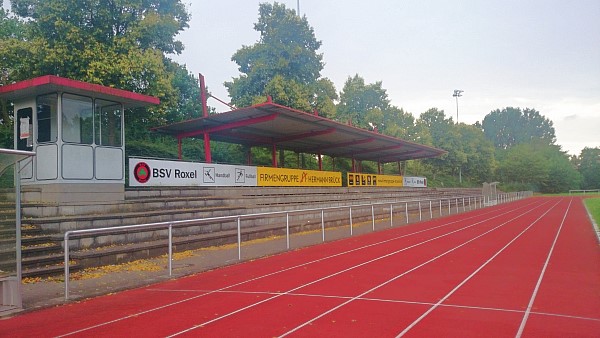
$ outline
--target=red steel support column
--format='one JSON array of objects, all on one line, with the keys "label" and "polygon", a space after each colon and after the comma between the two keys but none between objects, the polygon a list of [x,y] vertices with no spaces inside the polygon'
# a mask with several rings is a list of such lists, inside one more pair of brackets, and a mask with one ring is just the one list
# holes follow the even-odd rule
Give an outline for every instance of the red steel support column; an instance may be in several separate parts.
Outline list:
[{"label": "red steel support column", "polygon": [[[207,100],[205,80],[203,75],[199,73],[200,90],[202,105],[203,117],[208,117]],[[205,162],[208,163],[212,163],[212,160],[210,144],[210,136],[208,133],[204,133],[204,140]]]},{"label": "red steel support column", "polygon": [[251,149],[253,148],[249,147],[248,146],[247,153],[247,165],[250,166],[252,165],[252,153]]},{"label": "red steel support column", "polygon": [[208,133],[204,133],[204,144],[205,158],[205,162],[208,163],[212,163],[211,151],[210,144],[210,136]]},{"label": "red steel support column", "polygon": [[356,172],[356,162],[353,156],[352,161],[352,172],[356,173],[354,172]]},{"label": "red steel support column", "polygon": [[203,115],[203,117],[208,117],[207,101],[206,88],[204,76],[200,73],[199,74],[200,90],[201,96]]},{"label": "red steel support column", "polygon": [[272,147],[272,167],[277,168],[277,149],[276,144],[273,144]]},{"label": "red steel support column", "polygon": [[182,138],[179,137],[177,138],[178,142],[178,159],[182,160]]},{"label": "red steel support column", "polygon": [[381,175],[382,173],[381,162],[379,161],[377,162],[378,166],[378,174]]},{"label": "red steel support column", "polygon": [[321,171],[323,170],[322,163],[322,156],[320,152],[319,151],[318,158],[319,170]]}]

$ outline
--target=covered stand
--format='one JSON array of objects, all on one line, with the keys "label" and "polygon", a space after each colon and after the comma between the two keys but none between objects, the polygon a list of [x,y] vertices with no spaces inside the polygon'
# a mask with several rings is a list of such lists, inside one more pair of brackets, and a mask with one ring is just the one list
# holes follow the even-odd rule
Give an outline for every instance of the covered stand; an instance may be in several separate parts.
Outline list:
[{"label": "covered stand", "polygon": [[[436,157],[446,153],[442,150],[344,124],[313,114],[300,111],[268,101],[264,103],[231,111],[176,123],[170,125],[154,128],[154,131],[175,136],[180,142],[185,137],[204,137],[205,142],[213,140],[245,145],[249,147],[260,146],[273,148],[272,166],[277,168],[276,149],[283,149],[303,153],[315,154],[319,157],[326,155],[336,158],[348,158],[360,161],[374,161],[378,164]],[[205,149],[210,150],[210,144],[205,144]],[[206,162],[210,162],[210,157],[207,153]]]}]

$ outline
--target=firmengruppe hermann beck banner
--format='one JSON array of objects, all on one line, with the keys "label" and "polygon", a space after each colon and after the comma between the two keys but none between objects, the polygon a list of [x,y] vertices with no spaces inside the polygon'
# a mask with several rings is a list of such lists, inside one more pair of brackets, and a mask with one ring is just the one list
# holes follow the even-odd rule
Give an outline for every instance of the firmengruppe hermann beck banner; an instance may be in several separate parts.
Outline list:
[{"label": "firmengruppe hermann beck banner", "polygon": [[255,167],[238,165],[229,165],[149,159],[129,157],[129,185],[133,187],[153,186],[260,186],[342,186],[341,173],[309,170],[280,168]]}]

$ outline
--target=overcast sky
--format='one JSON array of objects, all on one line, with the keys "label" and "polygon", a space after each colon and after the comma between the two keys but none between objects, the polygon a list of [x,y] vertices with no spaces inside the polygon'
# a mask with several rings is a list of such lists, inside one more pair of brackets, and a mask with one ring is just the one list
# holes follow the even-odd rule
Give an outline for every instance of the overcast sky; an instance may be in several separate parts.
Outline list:
[{"label": "overcast sky", "polygon": [[[443,110],[456,121],[456,101],[452,96],[454,89],[465,90],[459,101],[459,121],[471,124],[482,119],[491,111],[509,106],[535,109],[554,122],[558,144],[572,154],[579,154],[584,147],[600,147],[600,0],[473,0],[469,1],[425,0],[300,0],[300,13],[306,16],[322,46],[319,51],[324,55],[325,67],[321,75],[333,80],[339,93],[348,77],[359,73],[368,84],[381,80],[393,104],[417,116],[433,106]],[[252,28],[258,17],[259,0],[183,0],[192,16],[190,27],[179,36],[186,47],[182,54],[173,56],[174,60],[186,64],[190,72],[204,74],[210,91],[219,98],[229,101],[223,82],[240,75],[231,57],[240,47],[256,43],[260,35]],[[280,0],[290,8],[297,9],[298,0]],[[224,112],[228,107],[209,99],[209,104]]]},{"label": "overcast sky", "polygon": [[[322,75],[332,80],[339,92],[348,77],[358,73],[368,83],[382,81],[392,103],[418,116],[429,108],[436,107],[443,110],[456,121],[456,101],[452,96],[454,89],[465,90],[459,101],[459,121],[471,124],[482,119],[491,111],[509,106],[535,109],[553,121],[559,145],[572,154],[579,154],[584,147],[600,147],[600,0],[477,0],[469,1],[425,0],[421,1],[379,0],[300,0],[300,13],[306,16],[322,46],[320,50],[326,63]],[[223,82],[240,75],[230,56],[243,45],[253,45],[260,36],[252,27],[258,18],[258,6],[261,1],[247,0],[192,0],[188,8],[192,15],[189,29],[179,36],[187,48],[175,60],[186,64],[193,73],[203,73],[211,92],[222,99],[229,100]],[[281,0],[290,8],[297,9],[298,0]],[[208,103],[221,111],[228,108],[213,100]]]}]

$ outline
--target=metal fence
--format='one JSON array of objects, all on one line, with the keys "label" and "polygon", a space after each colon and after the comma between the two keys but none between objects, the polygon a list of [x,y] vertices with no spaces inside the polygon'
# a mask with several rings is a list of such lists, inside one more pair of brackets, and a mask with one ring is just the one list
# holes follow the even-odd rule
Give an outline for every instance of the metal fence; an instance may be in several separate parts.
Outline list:
[{"label": "metal fence", "polygon": [[600,194],[600,189],[589,189],[585,190],[569,190],[569,195],[580,194],[586,195],[591,194]]},{"label": "metal fence", "polygon": [[[395,215],[402,214],[404,225],[417,220],[416,216],[418,212],[418,221],[422,221],[425,215],[429,219],[434,218],[434,213],[439,217],[462,211],[472,210],[499,203],[504,203],[531,196],[531,192],[515,192],[495,195],[493,199],[481,195],[450,198],[426,199],[389,202],[381,202],[330,207],[291,210],[238,215],[153,223],[67,231],[64,235],[64,290],[65,300],[69,299],[70,259],[70,240],[107,235],[113,235],[124,233],[164,230],[168,231],[167,251],[168,275],[172,277],[173,248],[173,228],[232,221],[237,222],[237,259],[242,260],[242,220],[249,219],[262,219],[280,216],[285,216],[285,230],[286,248],[290,249],[290,215],[312,213],[320,214],[320,225],[322,236],[322,241],[325,242],[325,214],[335,211],[346,210],[348,219],[348,235],[353,236],[353,221],[357,218],[352,214],[358,210],[367,214],[370,207],[370,221],[372,225],[372,230],[375,231],[376,216],[375,211],[377,207],[389,217],[389,226],[393,228]],[[414,219],[410,220],[412,211]],[[385,209],[389,207],[389,215]]]}]

